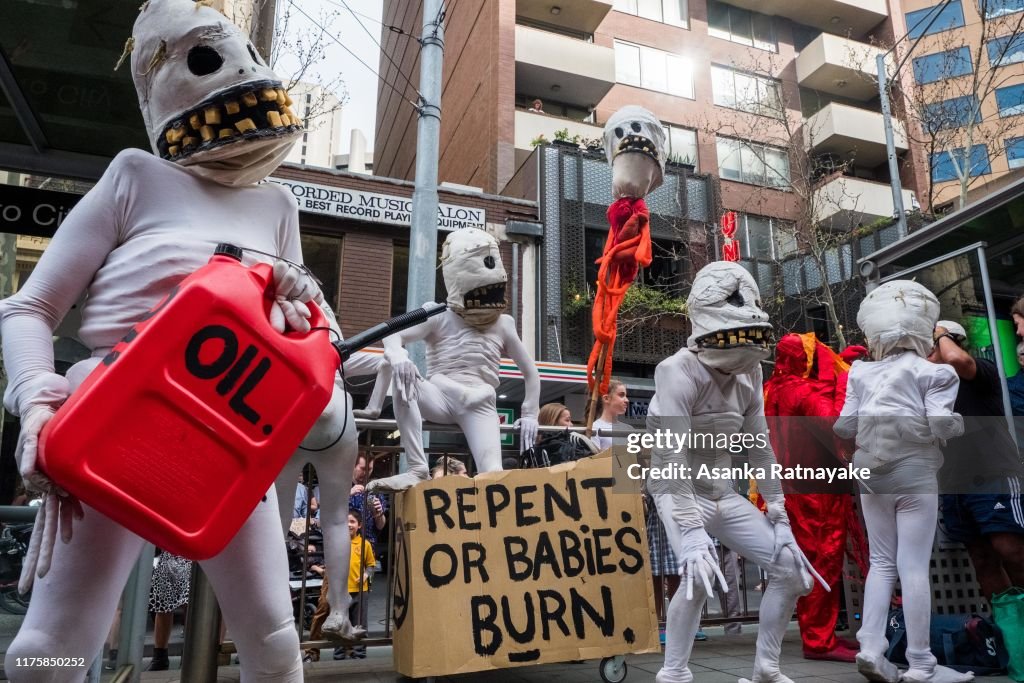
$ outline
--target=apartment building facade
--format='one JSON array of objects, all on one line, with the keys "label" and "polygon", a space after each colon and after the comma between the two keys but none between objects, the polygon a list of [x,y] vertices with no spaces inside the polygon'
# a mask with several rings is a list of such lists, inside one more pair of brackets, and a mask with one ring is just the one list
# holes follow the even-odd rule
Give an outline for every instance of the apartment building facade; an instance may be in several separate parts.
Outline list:
[{"label": "apartment building facade", "polygon": [[[801,258],[796,226],[813,223],[841,233],[866,228],[894,214],[875,70],[875,55],[906,31],[904,14],[896,0],[816,0],[613,0],[560,3],[555,0],[461,0],[447,19],[439,178],[508,194],[526,186],[518,176],[536,166],[534,145],[560,137],[584,142],[600,140],[603,122],[619,107],[636,103],[652,111],[665,125],[671,160],[692,165],[694,175],[710,177],[715,185],[714,211],[705,224],[711,239],[722,211],[737,211],[743,262],[761,282],[778,282],[772,289],[791,297],[829,283],[852,282],[861,248],[856,238],[838,245],[811,264]],[[412,107],[383,82],[378,89],[375,171],[386,176],[413,177],[416,115]],[[905,122],[896,117],[894,133],[906,208],[914,207],[927,178],[927,157],[911,149]],[[418,47],[399,33],[384,34],[380,75],[385,82],[402,83],[399,73],[416,74]],[[415,4],[385,0],[384,23],[416,31],[421,21]],[[829,337],[828,316],[804,306],[785,315],[794,327],[812,328]],[[859,299],[846,297],[839,323],[849,326]],[[868,235],[871,245],[884,245],[899,236]],[[538,98],[543,112],[532,111]]]},{"label": "apartment building facade", "polygon": [[333,168],[335,155],[340,151],[342,128],[342,105],[336,95],[320,85],[299,81],[294,84],[289,93],[294,102],[293,106],[303,121],[304,129],[302,137],[294,146],[285,160],[287,162],[324,168]]},{"label": "apartment building facade", "polygon": [[919,121],[920,144],[929,161],[931,185],[927,193],[937,212],[943,213],[960,205],[961,190],[966,190],[966,203],[1017,178],[1024,163],[1024,53],[1024,3],[1017,0],[951,0],[945,3],[928,0],[903,0],[908,38],[915,41],[910,59],[914,82],[911,115]]}]

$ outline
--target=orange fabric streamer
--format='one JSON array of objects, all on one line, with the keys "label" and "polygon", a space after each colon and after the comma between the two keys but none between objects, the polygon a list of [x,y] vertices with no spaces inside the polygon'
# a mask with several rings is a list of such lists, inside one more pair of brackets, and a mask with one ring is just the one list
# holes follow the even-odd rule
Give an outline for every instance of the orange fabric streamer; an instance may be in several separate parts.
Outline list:
[{"label": "orange fabric streamer", "polygon": [[[592,314],[592,320],[595,342],[588,361],[588,389],[593,392],[595,381],[599,383],[600,394],[607,393],[612,369],[611,357],[615,342],[618,312],[626,293],[636,277],[640,267],[649,266],[652,260],[652,249],[649,226],[649,212],[642,198],[624,198],[617,200],[609,206],[607,213],[610,226],[602,256],[595,262],[599,264],[596,293]],[[601,378],[595,377],[595,368],[603,357]]]}]

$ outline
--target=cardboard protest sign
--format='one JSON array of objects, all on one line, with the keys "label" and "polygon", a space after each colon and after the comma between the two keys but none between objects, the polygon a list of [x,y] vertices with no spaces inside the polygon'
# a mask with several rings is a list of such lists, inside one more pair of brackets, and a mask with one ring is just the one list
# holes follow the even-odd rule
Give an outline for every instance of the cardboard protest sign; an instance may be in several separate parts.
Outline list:
[{"label": "cardboard protest sign", "polygon": [[596,457],[543,469],[506,471],[478,475],[475,479],[447,477],[422,484],[397,496],[395,510],[397,527],[394,592],[394,657],[397,671],[409,677],[438,676],[550,662],[600,658],[618,654],[660,651],[641,495],[612,490],[612,457]]}]

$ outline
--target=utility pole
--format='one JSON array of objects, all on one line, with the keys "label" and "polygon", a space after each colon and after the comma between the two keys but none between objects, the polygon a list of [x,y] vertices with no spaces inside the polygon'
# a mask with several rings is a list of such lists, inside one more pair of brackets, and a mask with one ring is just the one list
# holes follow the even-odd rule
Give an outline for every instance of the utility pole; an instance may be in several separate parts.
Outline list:
[{"label": "utility pole", "polygon": [[906,237],[908,233],[907,221],[902,198],[902,189],[894,143],[894,137],[890,103],[887,88],[887,74],[885,62],[886,52],[876,55],[876,62],[877,76],[884,127],[887,153],[893,199],[898,226],[898,240]]},{"label": "utility pole", "polygon": [[[407,312],[434,300],[437,245],[438,195],[437,191],[439,144],[441,117],[442,70],[444,39],[442,11],[444,0],[422,0],[423,17],[420,59],[420,94],[415,175],[415,186],[412,203],[407,301]],[[418,342],[409,353],[422,375],[426,374],[424,346]]]}]

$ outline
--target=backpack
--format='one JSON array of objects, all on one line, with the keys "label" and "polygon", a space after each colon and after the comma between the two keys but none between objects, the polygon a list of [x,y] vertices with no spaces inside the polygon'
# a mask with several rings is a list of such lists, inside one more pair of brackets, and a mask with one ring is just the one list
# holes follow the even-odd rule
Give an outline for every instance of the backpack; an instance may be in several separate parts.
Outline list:
[{"label": "backpack", "polygon": [[520,469],[529,469],[541,467],[547,467],[565,462],[573,461],[595,454],[598,450],[591,440],[579,433],[566,431],[544,438],[533,447],[523,452],[520,457]]},{"label": "backpack", "polygon": [[[990,620],[977,614],[933,615],[930,624],[930,649],[937,659],[937,663],[961,672],[973,671],[978,676],[1005,674],[1009,658],[1001,630]],[[903,611],[900,607],[890,612],[886,635],[890,644],[886,656],[893,663],[906,664],[906,629]]]}]

